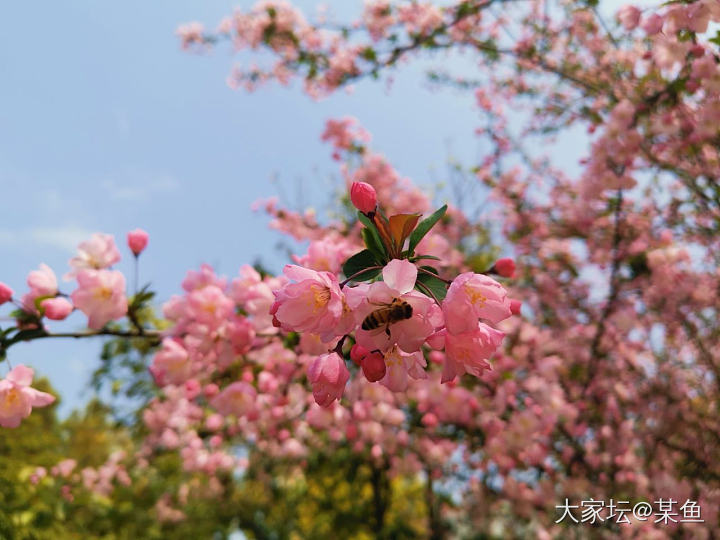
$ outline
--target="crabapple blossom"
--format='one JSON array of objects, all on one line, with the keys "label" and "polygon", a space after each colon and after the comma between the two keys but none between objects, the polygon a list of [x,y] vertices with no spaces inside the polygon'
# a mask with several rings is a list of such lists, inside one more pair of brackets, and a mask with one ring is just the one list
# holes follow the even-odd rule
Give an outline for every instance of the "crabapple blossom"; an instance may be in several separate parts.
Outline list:
[{"label": "crabapple blossom", "polygon": [[50,267],[43,263],[40,265],[38,270],[31,271],[28,275],[27,280],[27,285],[31,288],[30,295],[34,298],[45,296],[55,296],[58,291],[58,284],[56,276]]},{"label": "crabapple blossom", "polygon": [[121,256],[116,246],[115,241],[112,235],[99,233],[94,233],[89,240],[81,242],[78,248],[78,254],[69,261],[69,265],[74,269],[64,277],[67,279],[74,277],[79,272],[86,269],[105,269],[120,261]]},{"label": "crabapple blossom", "polygon": [[640,21],[641,15],[641,11],[637,7],[630,5],[626,5],[621,7],[617,14],[618,19],[626,30],[631,30],[635,29],[638,25]]},{"label": "crabapple blossom", "polygon": [[446,359],[443,366],[442,382],[452,381],[457,375],[468,373],[480,377],[484,371],[492,368],[487,361],[500,345],[505,335],[504,333],[481,322],[476,322],[477,327],[473,330],[457,334],[444,330],[440,334],[444,339],[444,346],[446,354]]},{"label": "crabapple blossom", "polygon": [[501,284],[487,276],[470,272],[466,272],[456,277],[450,286],[446,297],[443,302],[442,307],[448,332],[452,334],[459,334],[475,330],[477,321],[480,317],[495,324],[511,316],[510,301],[507,297],[507,292]]},{"label": "crabapple blossom", "polygon": [[71,299],[75,307],[87,315],[89,329],[99,329],[112,320],[125,316],[128,307],[125,292],[125,278],[119,271],[101,270],[81,270],[77,275],[78,288],[71,295]]},{"label": "crabapple blossom", "polygon": [[33,407],[44,407],[54,402],[56,398],[50,394],[42,392],[30,387],[34,374],[34,370],[23,365],[18,365],[10,371],[4,379],[0,380],[0,426],[13,428],[20,425],[21,420],[29,416]]},{"label": "crabapple blossom", "polygon": [[275,302],[270,310],[283,328],[290,331],[308,332],[320,335],[325,342],[332,340],[335,336],[342,335],[352,324],[352,316],[347,309],[347,304],[336,277],[328,272],[319,272],[293,265],[286,265],[283,271],[287,279],[294,280],[275,292]]},{"label": "crabapple blossom", "polygon": [[149,369],[158,385],[163,386],[167,384],[180,384],[188,380],[192,373],[192,367],[188,353],[185,349],[178,341],[166,337],[162,342],[162,349],[154,355],[152,364]]},{"label": "crabapple blossom", "polygon": [[388,351],[395,343],[405,352],[410,353],[418,351],[427,337],[442,325],[442,314],[432,299],[413,289],[418,273],[417,267],[406,260],[393,259],[382,270],[383,281],[368,284],[361,284],[347,291],[347,302],[355,317],[356,324],[360,325],[365,318],[379,306],[388,305],[396,298],[408,303],[412,308],[412,314],[410,318],[398,321],[388,326],[374,330],[356,329],[357,342],[368,350]]},{"label": "crabapple blossom", "polygon": [[[426,362],[421,351],[417,351],[410,353],[405,352],[396,345],[385,353],[384,360],[385,371],[384,376],[379,382],[393,392],[403,392],[407,390],[408,386],[408,377],[415,379],[426,379],[428,376],[425,370]],[[375,371],[379,373],[379,368]]]},{"label": "crabapple blossom", "polygon": [[242,381],[238,381],[230,384],[219,393],[211,399],[210,404],[221,414],[227,416],[227,415],[244,416],[252,413],[255,407],[257,392],[254,386]]},{"label": "crabapple blossom", "polygon": [[307,370],[308,378],[312,385],[312,389],[315,400],[321,407],[327,407],[331,405],[333,401],[340,400],[347,382],[350,376],[344,361],[337,353],[333,352],[316,357],[309,365]]}]

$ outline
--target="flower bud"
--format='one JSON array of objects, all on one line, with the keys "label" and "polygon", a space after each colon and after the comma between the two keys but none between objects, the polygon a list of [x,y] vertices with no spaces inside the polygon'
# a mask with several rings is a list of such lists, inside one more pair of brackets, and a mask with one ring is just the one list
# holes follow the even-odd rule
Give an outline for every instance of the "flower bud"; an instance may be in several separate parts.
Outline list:
[{"label": "flower bud", "polygon": [[383,354],[376,352],[369,354],[362,359],[361,366],[364,374],[368,381],[373,382],[378,381],[384,377],[386,373],[386,366]]},{"label": "flower bud", "polygon": [[512,314],[515,315],[519,315],[521,311],[522,303],[520,300],[514,299],[510,299],[510,309]]},{"label": "flower bud", "polygon": [[495,273],[503,277],[509,278],[513,277],[515,272],[516,266],[514,260],[510,258],[500,258],[495,264],[493,268]]},{"label": "flower bud", "polygon": [[11,288],[4,283],[0,282],[0,305],[1,305],[9,301],[13,297],[13,292]]},{"label": "flower bud", "polygon": [[353,182],[351,186],[350,193],[351,200],[354,206],[360,211],[366,214],[375,211],[377,204],[377,195],[375,189],[370,185],[364,182]]},{"label": "flower bud", "polygon": [[52,320],[64,320],[72,312],[73,308],[72,304],[64,298],[60,297],[56,297],[43,300],[39,305],[43,308],[45,317]]},{"label": "flower bud", "polygon": [[350,375],[342,358],[337,353],[333,352],[317,357],[308,367],[307,374],[312,387],[314,399],[321,407],[329,407],[333,401],[341,399],[346,384]]},{"label": "flower bud", "polygon": [[359,366],[362,364],[362,360],[369,354],[369,350],[366,348],[356,343],[351,349],[350,354],[351,359],[355,364]]},{"label": "flower bud", "polygon": [[149,237],[148,233],[141,229],[136,229],[127,233],[127,242],[128,246],[133,253],[137,257],[145,249],[148,243]]}]

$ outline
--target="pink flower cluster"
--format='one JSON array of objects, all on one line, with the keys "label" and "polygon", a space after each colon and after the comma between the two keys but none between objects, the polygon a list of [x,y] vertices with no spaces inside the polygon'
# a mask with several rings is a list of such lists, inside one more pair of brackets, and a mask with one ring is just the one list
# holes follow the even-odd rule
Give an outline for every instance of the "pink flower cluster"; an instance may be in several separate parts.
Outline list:
[{"label": "pink flower cluster", "polygon": [[[458,374],[469,373],[478,376],[491,366],[486,362],[499,346],[505,334],[486,323],[496,324],[511,316],[513,309],[505,287],[490,277],[469,272],[460,275],[453,282],[441,306],[428,296],[415,289],[418,267],[407,260],[392,259],[382,270],[382,281],[341,288],[335,275],[287,265],[284,272],[289,282],[275,293],[275,302],[271,309],[277,325],[286,331],[316,334],[329,351],[338,345],[338,340],[353,332],[357,343],[353,350],[353,356],[370,382],[377,380],[392,391],[406,391],[409,379],[422,379],[427,377],[423,345],[429,345],[446,351],[442,382],[452,381]],[[329,352],[315,359],[307,371],[316,400],[323,407],[341,397],[350,374],[338,352]],[[378,309],[387,310],[398,300],[409,307],[410,316],[388,321],[373,329],[363,329],[363,321]]]}]

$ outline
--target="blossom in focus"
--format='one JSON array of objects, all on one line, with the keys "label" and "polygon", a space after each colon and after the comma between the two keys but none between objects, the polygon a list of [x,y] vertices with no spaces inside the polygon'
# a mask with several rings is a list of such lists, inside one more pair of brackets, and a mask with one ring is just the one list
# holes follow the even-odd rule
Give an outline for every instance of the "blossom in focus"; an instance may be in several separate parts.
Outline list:
[{"label": "blossom in focus", "polygon": [[50,298],[43,300],[40,304],[44,312],[44,316],[52,320],[64,320],[72,312],[73,308],[72,304],[66,299],[62,297],[56,297],[54,298]]},{"label": "blossom in focus", "polygon": [[135,256],[138,256],[146,247],[148,243],[149,237],[148,233],[143,230],[138,228],[132,231],[128,232],[127,237],[127,242],[128,246]]},{"label": "blossom in focus", "polygon": [[484,370],[492,368],[487,361],[500,345],[505,334],[481,322],[477,322],[474,330],[459,334],[454,334],[445,330],[441,331],[430,340],[434,348],[439,348],[444,343],[446,357],[443,369],[441,381],[444,383],[452,380],[458,375],[469,373],[476,376],[480,376]]},{"label": "blossom in focus", "polygon": [[100,329],[110,321],[121,317],[127,313],[127,299],[125,293],[125,279],[122,273],[118,271],[100,270],[83,270],[77,274],[78,287],[70,296],[75,307],[87,315],[89,329]]},{"label": "blossom in focus", "polygon": [[79,272],[85,269],[102,269],[107,268],[120,261],[121,256],[116,246],[113,236],[108,234],[94,233],[90,239],[80,243],[78,247],[78,254],[69,261],[69,265],[74,269],[64,277],[69,280]]},{"label": "blossom in focus", "polygon": [[294,265],[285,265],[284,274],[296,283],[288,283],[278,291],[274,291],[275,299],[271,311],[283,329],[291,331],[317,333],[326,343],[336,336],[342,335],[351,329],[353,322],[352,317],[346,308],[345,299],[336,277],[328,272],[319,272]]},{"label": "blossom in focus", "polygon": [[387,351],[393,344],[397,344],[403,351],[411,353],[419,350],[426,338],[442,325],[442,313],[433,300],[413,289],[417,278],[417,267],[406,260],[393,259],[382,270],[383,281],[370,284],[361,284],[347,291],[348,305],[352,310],[358,325],[372,312],[390,304],[396,298],[408,303],[412,308],[412,317],[394,322],[387,326],[388,334],[383,327],[373,330],[356,329],[356,342],[369,350]]},{"label": "blossom in focus", "polygon": [[384,363],[386,367],[386,372],[380,383],[393,392],[402,392],[406,390],[408,386],[408,376],[417,379],[425,379],[428,377],[425,368],[427,364],[421,351],[417,351],[412,353],[407,353],[401,350],[397,347],[393,347],[384,357]]},{"label": "blossom in focus", "polygon": [[365,182],[356,181],[351,184],[350,195],[352,203],[358,210],[366,214],[375,211],[377,204],[377,195],[375,189],[369,184]]},{"label": "blossom in focus", "polygon": [[317,404],[323,407],[329,407],[332,402],[341,398],[346,384],[350,376],[350,374],[342,358],[337,353],[333,352],[315,358],[308,368],[308,377],[311,383],[313,392],[313,396]]},{"label": "blossom in focus", "polygon": [[475,330],[479,318],[487,320],[495,324],[511,316],[510,301],[507,297],[507,291],[500,283],[485,275],[466,272],[454,279],[442,304],[446,327],[450,334],[459,334]]},{"label": "blossom in focus", "polygon": [[1,305],[7,302],[12,298],[13,294],[13,290],[9,286],[4,283],[0,282],[0,305]]},{"label": "blossom in focus", "polygon": [[33,407],[43,407],[55,402],[55,397],[50,394],[42,392],[30,387],[34,374],[34,370],[23,365],[18,365],[8,373],[6,377],[0,381],[0,426],[14,428],[20,425],[21,420],[29,416]]}]

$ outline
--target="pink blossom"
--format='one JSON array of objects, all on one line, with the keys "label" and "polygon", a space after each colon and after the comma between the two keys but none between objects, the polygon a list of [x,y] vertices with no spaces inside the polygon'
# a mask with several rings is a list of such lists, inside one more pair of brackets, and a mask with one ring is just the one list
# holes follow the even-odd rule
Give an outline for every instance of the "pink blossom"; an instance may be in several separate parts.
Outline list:
[{"label": "pink blossom", "polygon": [[225,388],[210,401],[210,404],[221,414],[226,416],[231,414],[240,417],[252,413],[255,407],[257,392],[253,386],[243,381],[237,381],[232,383]]},{"label": "pink blossom", "polygon": [[125,293],[125,279],[122,273],[118,271],[100,270],[82,270],[77,274],[78,288],[70,295],[74,306],[89,317],[88,326],[92,329],[100,329],[110,321],[121,317],[127,313],[127,301]]},{"label": "pink blossom", "polygon": [[417,379],[427,379],[427,373],[425,369],[427,364],[421,351],[417,351],[412,353],[407,353],[395,346],[385,354],[384,361],[386,368],[385,376],[379,382],[393,392],[402,392],[408,389],[408,376]]},{"label": "pink blossom", "polygon": [[323,407],[331,406],[332,402],[341,398],[346,384],[349,378],[350,374],[342,358],[337,353],[333,352],[318,357],[308,366],[308,378],[312,384],[313,396],[317,404]]},{"label": "pink blossom", "polygon": [[377,195],[375,189],[369,184],[365,182],[356,181],[351,184],[350,194],[351,200],[354,206],[360,211],[367,214],[375,211],[377,204]]},{"label": "pink blossom", "polygon": [[406,302],[412,307],[412,316],[408,319],[394,322],[388,326],[372,330],[356,329],[356,342],[371,351],[375,350],[386,351],[396,344],[404,351],[410,353],[419,350],[426,338],[432,334],[436,328],[442,325],[442,315],[437,305],[428,297],[414,290],[417,274],[417,267],[406,260],[393,259],[382,269],[383,281],[368,285],[363,283],[347,291],[348,304],[352,310],[357,324],[361,323],[371,312],[388,305],[396,298]]},{"label": "pink blossom", "polygon": [[331,238],[311,242],[306,255],[300,257],[293,255],[293,259],[301,266],[318,271],[327,271],[336,274],[340,272],[343,263],[357,248],[353,246],[343,239]]},{"label": "pink blossom", "polygon": [[0,380],[0,426],[12,428],[18,427],[23,419],[29,416],[33,407],[43,407],[55,402],[55,397],[49,394],[30,387],[34,374],[34,370],[23,365],[18,365],[7,374],[6,378]]},{"label": "pink blossom", "polygon": [[154,355],[152,364],[149,369],[159,387],[169,384],[180,384],[187,380],[192,374],[192,369],[188,354],[184,347],[176,340],[165,338],[162,342],[162,348]]},{"label": "pink blossom", "polygon": [[293,265],[285,265],[284,275],[295,281],[274,292],[276,300],[271,309],[271,313],[276,317],[284,330],[317,333],[326,342],[331,340],[336,336],[342,335],[351,329],[353,322],[352,317],[347,309],[344,296],[334,275],[328,272],[319,272]]},{"label": "pink blossom", "polygon": [[94,233],[89,240],[87,240],[79,244],[78,249],[78,254],[69,261],[69,263],[73,270],[65,276],[66,279],[74,277],[79,271],[86,269],[105,269],[120,261],[121,256],[116,246],[113,236],[108,234]]},{"label": "pink blossom", "polygon": [[217,325],[223,322],[229,317],[233,310],[234,304],[230,298],[226,296],[222,289],[216,285],[209,285],[195,290],[188,295],[188,306],[191,311],[192,316],[200,322],[213,325]]},{"label": "pink blossom", "polygon": [[[444,338],[444,344],[446,356],[442,374],[442,382],[452,381],[458,375],[469,373],[479,377],[484,370],[492,368],[487,360],[499,347],[505,334],[483,323],[477,323],[476,328],[472,331],[459,334],[454,334],[447,331],[441,331],[437,337]],[[433,345],[438,346],[437,340]]]},{"label": "pink blossom", "polygon": [[128,232],[127,237],[127,242],[128,246],[135,256],[138,256],[146,247],[148,243],[149,237],[148,233],[143,230],[138,228],[132,231]]},{"label": "pink blossom", "polygon": [[72,304],[66,299],[62,297],[44,299],[40,304],[40,305],[44,311],[44,316],[52,320],[64,320],[72,312],[73,308]]},{"label": "pink blossom", "polygon": [[27,283],[31,290],[29,295],[34,298],[32,299],[44,296],[55,296],[58,291],[58,285],[56,276],[50,267],[43,263],[44,264],[40,264],[39,269],[30,272],[27,278]]},{"label": "pink blossom", "polygon": [[9,286],[4,283],[0,282],[0,305],[1,305],[7,302],[12,298],[13,294],[13,290]]},{"label": "pink blossom", "polygon": [[617,17],[620,22],[626,30],[630,31],[636,28],[640,21],[641,14],[640,10],[636,7],[631,5],[625,5],[618,10]]},{"label": "pink blossom", "polygon": [[645,18],[642,23],[642,28],[646,33],[648,35],[654,35],[660,32],[662,29],[664,22],[663,18],[659,15],[654,13],[649,16]]},{"label": "pink blossom", "polygon": [[460,275],[454,279],[442,304],[446,327],[451,334],[459,334],[474,330],[480,317],[493,323],[497,323],[511,316],[510,302],[507,296],[507,291],[500,283],[485,275],[467,272]]}]

